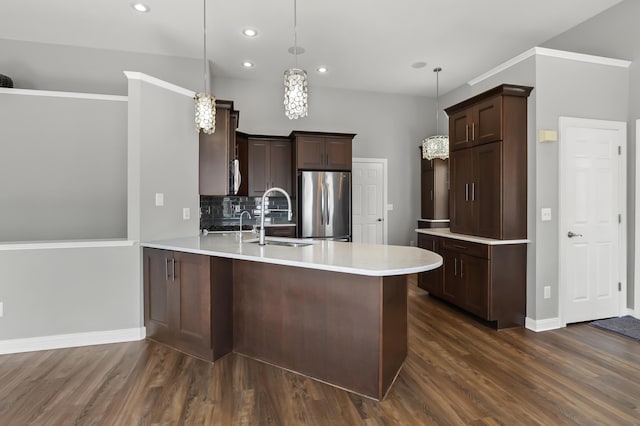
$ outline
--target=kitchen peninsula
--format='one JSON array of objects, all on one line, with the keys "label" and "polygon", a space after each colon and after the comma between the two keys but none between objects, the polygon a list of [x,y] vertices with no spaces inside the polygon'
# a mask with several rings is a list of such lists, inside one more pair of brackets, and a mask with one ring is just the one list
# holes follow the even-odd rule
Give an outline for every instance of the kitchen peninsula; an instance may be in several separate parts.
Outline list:
[{"label": "kitchen peninsula", "polygon": [[240,244],[235,233],[182,238],[144,243],[144,275],[145,321],[148,337],[211,361],[234,352],[292,371],[377,400],[383,400],[401,367],[407,354],[407,274],[431,270],[442,265],[442,258],[437,254],[414,247],[373,245],[328,241],[313,241],[304,246],[260,245],[247,239]]}]

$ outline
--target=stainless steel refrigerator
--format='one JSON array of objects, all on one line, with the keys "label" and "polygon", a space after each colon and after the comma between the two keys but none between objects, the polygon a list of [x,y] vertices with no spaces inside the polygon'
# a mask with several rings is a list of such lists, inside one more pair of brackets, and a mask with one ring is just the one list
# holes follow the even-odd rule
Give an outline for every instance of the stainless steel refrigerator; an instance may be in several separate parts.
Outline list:
[{"label": "stainless steel refrigerator", "polygon": [[320,238],[351,241],[351,172],[315,171],[304,171],[299,173],[298,182],[298,209],[300,232],[300,236],[304,238]]}]

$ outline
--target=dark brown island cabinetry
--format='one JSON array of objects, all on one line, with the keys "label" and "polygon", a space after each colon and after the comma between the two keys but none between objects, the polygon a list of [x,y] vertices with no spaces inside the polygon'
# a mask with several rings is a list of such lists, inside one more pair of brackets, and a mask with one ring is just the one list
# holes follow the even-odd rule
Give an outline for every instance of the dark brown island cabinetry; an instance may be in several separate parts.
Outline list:
[{"label": "dark brown island cabinetry", "polygon": [[527,98],[533,87],[504,84],[460,103],[445,109],[449,116],[450,150],[450,226],[451,232],[497,239],[526,239],[527,175]]},{"label": "dark brown island cabinetry", "polygon": [[493,245],[469,242],[457,239],[418,234],[418,246],[438,253],[443,257],[443,266],[433,271],[420,273],[418,277],[418,285],[430,294],[453,304],[483,319],[494,323],[497,329],[524,326],[526,310],[526,244],[497,244]]},{"label": "dark brown island cabinetry", "polygon": [[143,248],[144,266],[144,300],[145,324],[147,337],[203,359],[213,361],[232,351],[232,260],[174,251],[149,248]]},{"label": "dark brown island cabinetry", "polygon": [[293,131],[290,136],[294,144],[294,157],[296,170],[337,170],[350,171],[352,168],[352,142],[355,134],[313,132]]},{"label": "dark brown island cabinetry", "polygon": [[[431,220],[444,220],[449,219],[449,207],[448,176],[449,160],[433,159],[431,160],[423,159],[421,161],[421,218]],[[447,227],[449,222],[441,222],[441,227]],[[434,222],[430,227],[436,227]]]},{"label": "dark brown island cabinetry", "polygon": [[199,195],[232,195],[232,185],[230,172],[231,168],[231,162],[237,158],[237,150],[235,137],[239,119],[239,112],[234,109],[232,101],[216,100],[216,126],[214,134],[199,133]]},{"label": "dark brown island cabinetry", "polygon": [[290,194],[292,193],[292,144],[290,139],[286,137],[272,136],[256,136],[248,135],[248,196],[262,196],[265,191],[272,187],[279,187],[285,190]]}]

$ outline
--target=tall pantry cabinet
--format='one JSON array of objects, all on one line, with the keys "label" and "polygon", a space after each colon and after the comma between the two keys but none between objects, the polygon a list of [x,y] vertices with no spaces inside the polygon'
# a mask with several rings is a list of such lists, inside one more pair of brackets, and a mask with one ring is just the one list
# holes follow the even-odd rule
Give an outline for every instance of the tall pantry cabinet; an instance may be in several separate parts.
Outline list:
[{"label": "tall pantry cabinet", "polygon": [[450,181],[449,202],[450,230],[418,230],[418,246],[437,252],[443,257],[443,266],[439,272],[423,273],[419,275],[419,286],[434,296],[447,301],[485,320],[492,322],[498,329],[523,326],[526,313],[527,182],[527,99],[533,87],[504,84],[445,109],[449,117]]}]

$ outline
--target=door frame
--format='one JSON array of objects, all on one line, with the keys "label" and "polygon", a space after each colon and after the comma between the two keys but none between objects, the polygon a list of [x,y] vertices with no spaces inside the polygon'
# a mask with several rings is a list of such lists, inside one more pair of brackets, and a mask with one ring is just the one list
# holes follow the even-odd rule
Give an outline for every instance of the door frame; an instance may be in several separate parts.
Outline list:
[{"label": "door frame", "polygon": [[626,236],[627,226],[627,199],[626,192],[627,184],[626,180],[627,172],[626,160],[627,156],[627,123],[623,121],[614,121],[560,116],[559,121],[559,186],[558,190],[559,208],[558,238],[559,260],[558,291],[559,299],[558,304],[561,327],[566,327],[565,309],[568,302],[565,274],[567,274],[565,252],[563,248],[565,240],[563,231],[565,220],[564,215],[566,199],[563,195],[562,188],[567,179],[566,170],[562,165],[566,162],[567,149],[564,142],[568,127],[591,127],[607,129],[615,129],[622,132],[621,145],[621,153],[618,157],[618,171],[619,185],[618,189],[619,203],[618,208],[622,218],[618,231],[619,244],[618,251],[618,270],[621,289],[618,293],[618,315],[622,316],[626,309],[627,281],[627,240]]},{"label": "door frame", "polygon": [[635,241],[635,250],[634,285],[634,304],[631,312],[634,317],[640,319],[640,286],[636,284],[640,281],[640,216],[640,198],[638,195],[638,191],[640,187],[640,119],[635,121],[636,142],[635,147],[636,151],[635,176]]},{"label": "door frame", "polygon": [[[352,164],[357,163],[377,163],[382,164],[383,174],[383,243],[386,246],[388,239],[388,171],[388,159],[384,158],[370,158],[354,157],[352,160]],[[353,177],[352,180],[353,183]],[[353,217],[352,220],[353,223]]]}]

